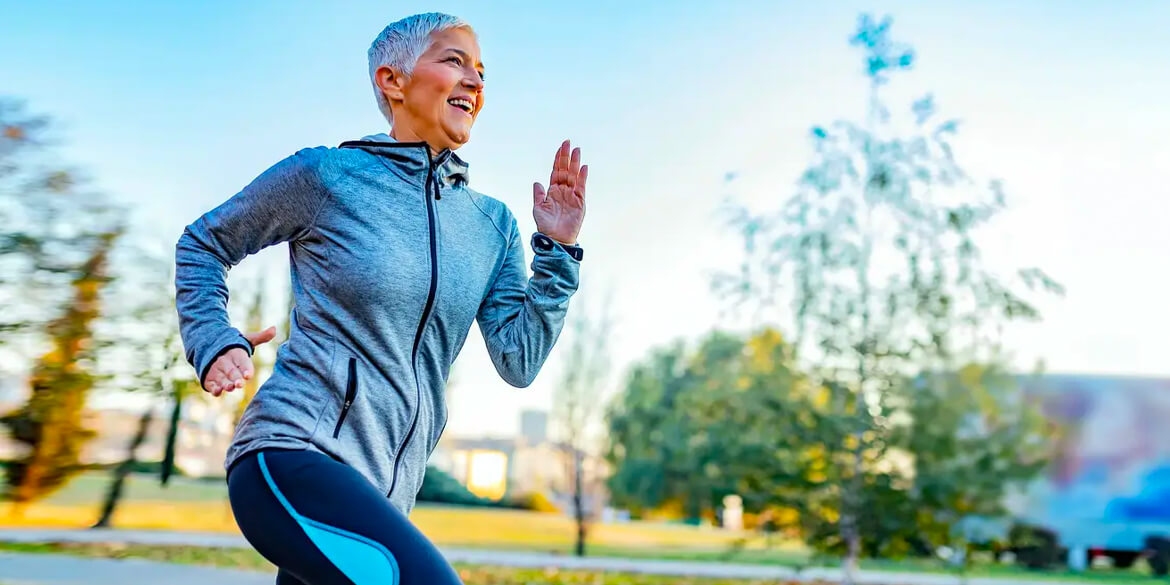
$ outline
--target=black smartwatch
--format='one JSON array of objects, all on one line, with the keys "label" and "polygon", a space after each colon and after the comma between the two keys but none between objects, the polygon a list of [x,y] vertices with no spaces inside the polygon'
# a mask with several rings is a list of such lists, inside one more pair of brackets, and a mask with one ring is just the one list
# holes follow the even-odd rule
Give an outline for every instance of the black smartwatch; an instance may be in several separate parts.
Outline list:
[{"label": "black smartwatch", "polygon": [[532,247],[536,250],[546,252],[551,252],[557,245],[568,253],[579,262],[583,259],[583,249],[579,246],[562,244],[556,241],[544,234],[537,232],[532,235]]}]

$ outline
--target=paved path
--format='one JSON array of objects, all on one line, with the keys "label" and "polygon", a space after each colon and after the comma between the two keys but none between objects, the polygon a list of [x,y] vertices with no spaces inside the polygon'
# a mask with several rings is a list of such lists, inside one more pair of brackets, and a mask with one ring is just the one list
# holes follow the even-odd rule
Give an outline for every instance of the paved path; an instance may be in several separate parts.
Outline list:
[{"label": "paved path", "polygon": [[7,585],[260,585],[272,585],[275,579],[273,574],[171,564],[131,559],[122,560],[85,558],[62,555],[0,553],[0,583]]},{"label": "paved path", "polygon": [[[231,585],[272,584],[272,575],[139,561],[68,558],[61,555],[0,554],[0,583],[15,585],[89,583],[94,585],[153,584],[179,585],[212,583]],[[799,573],[788,567],[752,564],[589,557],[582,558],[546,553],[444,548],[443,553],[450,562],[519,567],[552,567],[668,575],[737,578],[839,581],[841,571],[831,568],[808,569]],[[0,542],[117,542],[139,544],[206,546],[248,548],[242,536],[229,534],[135,530],[0,529]],[[856,582],[865,585],[959,585],[956,576],[933,573],[898,573],[879,571],[861,571]],[[986,578],[971,578],[967,585],[1003,585],[1037,582]],[[1085,584],[1045,580],[1043,585],[1081,585]]]}]

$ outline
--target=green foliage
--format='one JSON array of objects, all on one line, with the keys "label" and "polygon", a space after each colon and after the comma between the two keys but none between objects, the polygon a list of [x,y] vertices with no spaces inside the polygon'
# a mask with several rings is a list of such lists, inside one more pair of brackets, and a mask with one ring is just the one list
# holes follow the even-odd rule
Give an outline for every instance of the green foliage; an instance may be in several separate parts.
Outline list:
[{"label": "green foliage", "polygon": [[[1029,291],[1061,293],[1061,287],[1037,268],[1022,269],[1008,279],[982,265],[976,235],[1007,203],[999,181],[978,182],[958,164],[952,143],[959,121],[939,118],[932,94],[910,103],[897,118],[882,92],[895,76],[911,69],[917,57],[911,48],[891,40],[889,17],[879,22],[864,14],[850,43],[862,49],[869,86],[869,109],[863,121],[841,120],[811,129],[813,158],[792,195],[782,197],[778,212],[759,214],[735,208],[731,223],[743,235],[745,260],[738,270],[715,278],[714,288],[733,307],[755,307],[758,316],[790,299],[796,344],[809,379],[829,393],[825,408],[819,410],[813,447],[819,450],[814,483],[806,486],[798,524],[809,543],[821,550],[847,553],[851,569],[861,554],[896,554],[926,550],[951,541],[951,527],[963,516],[996,510],[1005,485],[1031,477],[1039,468],[1031,439],[1039,440],[1028,405],[1011,397],[1001,374],[993,384],[982,375],[957,381],[931,372],[958,372],[969,363],[998,365],[1003,360],[998,337],[1004,323],[1017,319],[1039,319],[1039,312],[1024,295]],[[988,429],[1006,432],[1002,439]],[[788,314],[773,315],[783,323]]]},{"label": "green foliage", "polygon": [[82,415],[87,396],[97,378],[92,371],[93,347],[93,323],[100,313],[99,292],[108,279],[106,273],[109,254],[119,234],[112,233],[99,240],[89,259],[82,265],[73,283],[74,297],[63,309],[63,314],[47,326],[47,333],[51,340],[51,348],[34,366],[31,378],[31,396],[24,406],[0,419],[10,430],[13,439],[28,446],[28,453],[7,467],[8,497],[18,502],[28,502],[48,494],[60,487],[71,477],[82,470],[79,459],[83,445],[95,434],[83,426]]},{"label": "green foliage", "polygon": [[614,503],[640,513],[672,503],[680,507],[687,517],[696,518],[719,505],[724,496],[736,493],[745,495],[745,508],[756,512],[775,497],[782,497],[789,492],[769,492],[799,481],[801,452],[798,438],[815,417],[806,410],[791,408],[792,403],[807,398],[800,376],[791,368],[791,350],[774,330],[765,330],[747,340],[719,331],[708,336],[692,354],[680,342],[658,352],[634,367],[626,388],[608,412],[609,440],[607,458],[614,468],[608,483]]},{"label": "green foliage", "polygon": [[747,514],[763,514],[777,530],[803,537],[817,552],[844,555],[848,547],[840,531],[843,471],[854,462],[853,440],[861,441],[863,479],[854,487],[856,505],[868,511],[857,518],[864,557],[929,556],[938,545],[962,542],[956,527],[964,517],[1000,515],[1005,488],[1013,482],[1030,480],[1044,465],[1050,437],[1038,409],[1025,402],[1014,377],[992,367],[968,366],[951,375],[926,375],[901,381],[887,393],[883,417],[854,440],[856,417],[834,415],[833,404],[841,397],[827,386],[816,386],[796,368],[792,351],[774,330],[766,329],[744,340],[726,333],[713,333],[690,353],[680,343],[661,350],[633,369],[628,386],[609,411],[611,488],[614,503],[640,513],[671,506],[691,517],[711,515],[726,494],[740,494]]},{"label": "green foliage", "polygon": [[28,113],[21,101],[0,96],[0,306],[6,308],[0,321],[0,348],[18,346],[15,342],[43,330],[49,321],[59,316],[52,311],[69,300],[69,292],[82,267],[110,234],[119,232],[118,209],[101,196],[82,191],[84,183],[76,172],[55,162],[44,147],[52,143],[49,119]]},{"label": "green foliage", "polygon": [[[123,209],[100,194],[85,191],[86,181],[75,171],[61,165],[45,147],[54,143],[48,118],[27,113],[22,102],[0,97],[0,303],[6,310],[0,322],[0,348],[14,353],[17,359],[31,362],[31,397],[26,405],[2,418],[16,440],[29,446],[28,456],[8,468],[9,496],[24,503],[57,488],[79,469],[78,457],[91,433],[80,427],[88,393],[106,388],[155,390],[155,380],[165,372],[169,345],[161,343],[169,323],[174,330],[174,311],[165,264],[129,243]],[[36,358],[28,348],[37,346],[44,341],[52,349]],[[131,283],[126,277],[133,273],[143,277]]]},{"label": "green foliage", "polygon": [[1015,377],[998,368],[969,365],[950,375],[925,374],[896,388],[891,397],[903,422],[892,427],[889,440],[903,453],[913,459],[911,498],[918,520],[917,527],[930,542],[949,543],[954,535],[950,532],[958,521],[966,517],[994,517],[1005,513],[1002,505],[1005,489],[1008,485],[1024,483],[1036,477],[1048,463],[1052,434],[1037,405],[1027,402]]}]

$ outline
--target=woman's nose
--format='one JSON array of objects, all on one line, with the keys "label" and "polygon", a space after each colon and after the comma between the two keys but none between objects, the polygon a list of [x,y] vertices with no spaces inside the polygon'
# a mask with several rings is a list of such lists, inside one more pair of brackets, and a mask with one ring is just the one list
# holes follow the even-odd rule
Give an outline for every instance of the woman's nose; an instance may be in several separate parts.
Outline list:
[{"label": "woman's nose", "polygon": [[478,91],[482,90],[484,83],[482,78],[476,73],[463,79],[463,83],[464,87]]}]

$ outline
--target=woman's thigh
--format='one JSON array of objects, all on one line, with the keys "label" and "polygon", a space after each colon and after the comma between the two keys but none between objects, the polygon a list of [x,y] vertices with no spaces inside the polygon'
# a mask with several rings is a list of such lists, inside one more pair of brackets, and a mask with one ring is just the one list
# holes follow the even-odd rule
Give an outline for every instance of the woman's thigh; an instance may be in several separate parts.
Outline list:
[{"label": "woman's thigh", "polygon": [[230,497],[234,514],[244,536],[264,556],[281,570],[280,583],[295,583],[294,578],[308,585],[357,585],[416,584],[454,585],[462,584],[455,572],[431,542],[368,481],[352,468],[314,451],[265,450],[247,456],[232,467],[228,480]]}]

